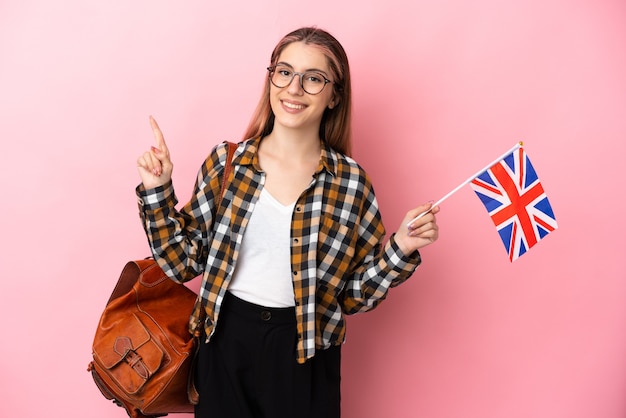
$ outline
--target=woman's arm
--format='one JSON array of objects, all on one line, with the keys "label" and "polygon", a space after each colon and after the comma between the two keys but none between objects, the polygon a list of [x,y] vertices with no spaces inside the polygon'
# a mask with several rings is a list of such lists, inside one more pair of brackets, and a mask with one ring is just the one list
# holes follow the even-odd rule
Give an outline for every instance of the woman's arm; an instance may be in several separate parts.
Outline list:
[{"label": "woman's arm", "polygon": [[162,134],[155,120],[150,118],[157,145],[138,159],[138,168],[142,182],[136,189],[139,202],[140,215],[154,258],[169,277],[178,282],[184,282],[192,279],[204,271],[211,232],[210,226],[215,214],[215,193],[219,193],[220,182],[219,178],[226,158],[225,146],[218,145],[205,161],[199,172],[191,200],[179,212],[176,208],[178,201],[175,195],[171,179],[173,165]]},{"label": "woman's arm", "polygon": [[[383,247],[381,234],[370,234],[369,231],[380,231],[382,226],[377,204],[371,186],[366,184],[364,190],[364,205],[360,217],[359,236],[356,241],[353,264],[344,288],[340,296],[341,305],[344,312],[351,314],[370,310],[376,307],[386,296],[389,289],[402,283],[410,277],[421,262],[421,257],[418,250],[438,239],[438,230],[435,214],[439,211],[438,207],[432,208],[430,203],[416,207],[407,213],[398,230],[393,234]],[[429,209],[430,213],[413,222],[407,227],[407,223],[421,213]]]}]

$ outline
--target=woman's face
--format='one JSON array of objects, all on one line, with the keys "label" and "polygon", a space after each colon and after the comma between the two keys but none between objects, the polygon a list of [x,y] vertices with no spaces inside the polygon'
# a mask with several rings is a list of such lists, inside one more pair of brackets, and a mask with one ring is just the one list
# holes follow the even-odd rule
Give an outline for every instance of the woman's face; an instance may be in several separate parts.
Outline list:
[{"label": "woman's face", "polygon": [[[328,83],[319,94],[312,95],[304,91],[300,83],[300,77],[296,75],[287,86],[280,88],[270,83],[270,104],[275,116],[274,129],[279,129],[283,128],[309,130],[318,133],[324,110],[329,107],[334,107],[334,93],[332,83]],[[285,47],[274,66],[285,67],[292,73],[317,72],[327,79],[333,81],[326,58],[319,48],[300,42],[294,42]]]}]

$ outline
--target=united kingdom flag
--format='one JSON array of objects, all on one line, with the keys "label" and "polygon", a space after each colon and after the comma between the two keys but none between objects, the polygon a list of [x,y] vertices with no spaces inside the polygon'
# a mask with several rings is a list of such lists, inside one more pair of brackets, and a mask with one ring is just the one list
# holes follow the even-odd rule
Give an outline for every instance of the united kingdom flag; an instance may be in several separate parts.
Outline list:
[{"label": "united kingdom flag", "polygon": [[486,208],[494,223],[512,262],[525,253],[546,235],[556,229],[557,225],[554,213],[534,168],[524,150],[521,146],[472,180],[470,184]]}]

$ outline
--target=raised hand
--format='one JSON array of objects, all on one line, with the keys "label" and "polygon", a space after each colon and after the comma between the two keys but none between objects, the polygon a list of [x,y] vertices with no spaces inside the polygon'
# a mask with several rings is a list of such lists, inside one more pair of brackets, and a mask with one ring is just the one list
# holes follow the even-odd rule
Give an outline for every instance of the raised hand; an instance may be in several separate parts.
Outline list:
[{"label": "raised hand", "polygon": [[143,184],[146,189],[154,188],[165,184],[170,181],[173,169],[173,165],[171,161],[169,151],[167,147],[162,133],[155,119],[150,115],[150,122],[156,142],[156,146],[151,146],[150,150],[141,155],[137,161],[138,171]]},{"label": "raised hand", "polygon": [[[435,216],[440,210],[439,206],[432,207],[431,202],[417,207],[409,211],[405,216],[401,223],[400,227],[396,233],[395,240],[398,245],[405,255],[409,255],[416,250],[432,243],[438,239],[439,231]],[[418,219],[415,219],[417,216],[426,211],[429,212],[422,216]]]}]

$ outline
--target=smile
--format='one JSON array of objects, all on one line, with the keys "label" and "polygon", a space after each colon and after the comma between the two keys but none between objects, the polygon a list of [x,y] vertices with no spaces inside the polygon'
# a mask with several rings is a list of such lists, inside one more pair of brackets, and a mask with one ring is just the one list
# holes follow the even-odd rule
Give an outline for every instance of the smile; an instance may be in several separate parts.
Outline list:
[{"label": "smile", "polygon": [[299,110],[305,109],[306,107],[305,105],[292,103],[285,101],[282,102],[284,106],[290,109]]}]

